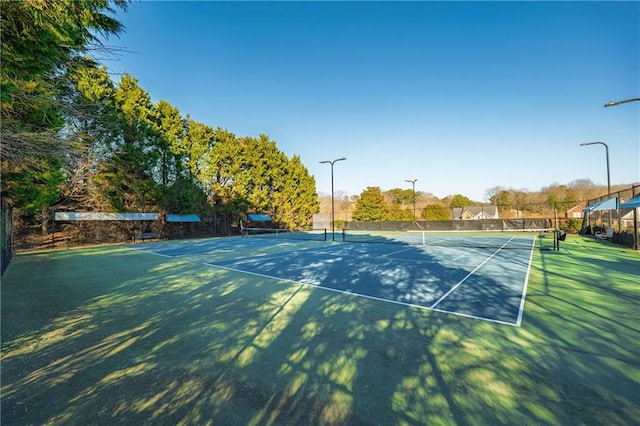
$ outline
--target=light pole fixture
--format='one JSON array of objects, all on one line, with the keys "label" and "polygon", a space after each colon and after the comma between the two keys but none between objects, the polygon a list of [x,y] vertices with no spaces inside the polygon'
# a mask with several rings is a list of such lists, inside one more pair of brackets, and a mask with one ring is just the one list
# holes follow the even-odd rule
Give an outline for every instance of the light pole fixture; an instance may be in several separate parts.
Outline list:
[{"label": "light pole fixture", "polygon": [[[603,142],[585,142],[580,144],[580,146],[584,146],[600,144],[604,146],[605,148],[606,156],[607,176],[608,198],[612,197],[611,196],[610,172],[609,153],[609,149],[607,144]],[[611,213],[610,211],[608,217],[609,227],[611,227]]]},{"label": "light pole fixture", "polygon": [[335,217],[334,194],[334,178],[333,167],[335,162],[346,160],[347,159],[343,157],[330,161],[327,160],[318,162],[321,164],[331,164],[331,197],[332,207],[331,214],[332,236],[332,241],[335,241]]},{"label": "light pole fixture", "polygon": [[611,101],[605,104],[604,103],[604,107],[610,107],[619,105],[625,103],[636,101],[640,101],[640,98],[632,98],[630,99],[618,101]]},{"label": "light pole fixture", "polygon": [[419,179],[414,179],[412,180],[405,180],[405,182],[406,182],[412,183],[413,193],[413,219],[414,225],[415,227],[416,221],[416,201],[415,182]]}]

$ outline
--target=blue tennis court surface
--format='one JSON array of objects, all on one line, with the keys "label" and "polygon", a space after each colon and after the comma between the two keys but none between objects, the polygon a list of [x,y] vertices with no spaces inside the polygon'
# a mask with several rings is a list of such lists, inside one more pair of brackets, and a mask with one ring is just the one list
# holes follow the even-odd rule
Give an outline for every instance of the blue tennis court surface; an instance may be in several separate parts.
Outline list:
[{"label": "blue tennis court surface", "polygon": [[250,274],[257,277],[278,279],[333,291],[353,294],[382,301],[407,305],[489,321],[519,326],[522,318],[529,270],[535,243],[535,235],[505,236],[502,240],[471,247],[360,243],[294,241],[277,239],[232,237],[200,240],[187,240],[138,244],[132,247],[138,250],[167,257],[184,259],[209,266]]}]

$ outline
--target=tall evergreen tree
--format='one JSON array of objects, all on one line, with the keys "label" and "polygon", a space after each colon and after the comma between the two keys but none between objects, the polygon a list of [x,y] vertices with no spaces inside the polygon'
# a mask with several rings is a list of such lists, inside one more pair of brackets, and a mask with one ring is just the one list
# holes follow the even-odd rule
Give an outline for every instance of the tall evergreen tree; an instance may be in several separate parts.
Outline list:
[{"label": "tall evergreen tree", "polygon": [[158,181],[166,188],[179,177],[183,169],[183,156],[181,150],[182,145],[181,141],[184,137],[185,133],[185,124],[178,109],[167,101],[161,100],[153,108],[155,112],[154,117],[153,127],[157,135],[157,145],[160,152],[160,157],[158,167]]},{"label": "tall evergreen tree", "polygon": [[105,67],[98,67],[93,64],[75,69],[72,75],[76,88],[76,95],[72,100],[74,109],[85,112],[67,120],[66,131],[82,148],[68,153],[65,166],[67,178],[62,188],[62,196],[60,202],[65,203],[70,207],[92,210],[108,210],[109,204],[101,194],[94,181],[94,177],[104,161],[109,158],[110,154],[120,137],[122,120],[114,102],[116,89]]},{"label": "tall evergreen tree", "polygon": [[78,111],[69,108],[69,92],[73,86],[69,71],[83,62],[79,60],[94,45],[99,44],[96,33],[111,35],[118,34],[122,29],[122,25],[108,15],[115,7],[126,9],[127,1],[113,1],[101,0],[83,1],[61,0],[54,2],[38,2],[24,1],[4,2],[0,8],[1,45],[0,92],[2,123],[0,139],[0,152],[2,156],[2,195],[6,197],[15,205],[34,210],[44,207],[58,197],[54,194],[66,177],[62,170],[67,154],[75,148],[62,130],[66,121]]},{"label": "tall evergreen tree", "polygon": [[293,156],[289,161],[288,159],[284,165],[282,178],[279,182],[279,186],[273,195],[274,217],[283,227],[290,228],[309,228],[312,224],[312,214],[319,212],[319,204],[316,190],[314,177],[310,175],[298,156]]},{"label": "tall evergreen tree", "polygon": [[214,180],[211,168],[212,160],[211,156],[213,148],[223,129],[215,129],[205,124],[194,121],[187,114],[186,123],[186,133],[183,139],[179,140],[174,145],[175,152],[183,157],[185,167],[187,168],[189,176],[201,184],[207,193],[211,190],[207,184]]},{"label": "tall evergreen tree", "polygon": [[158,208],[157,195],[158,187],[154,178],[161,155],[161,151],[157,143],[157,136],[152,126],[155,116],[149,94],[138,85],[137,79],[125,73],[120,81],[114,97],[116,106],[121,117],[121,132],[119,139],[115,141],[111,154],[101,164],[101,169],[96,179],[104,195],[109,201],[112,209],[116,211],[134,211],[154,209]]},{"label": "tall evergreen tree", "polygon": [[356,203],[356,209],[353,214],[353,220],[358,221],[381,221],[385,219],[387,215],[388,208],[383,196],[379,187],[367,187],[360,195],[360,197]]}]

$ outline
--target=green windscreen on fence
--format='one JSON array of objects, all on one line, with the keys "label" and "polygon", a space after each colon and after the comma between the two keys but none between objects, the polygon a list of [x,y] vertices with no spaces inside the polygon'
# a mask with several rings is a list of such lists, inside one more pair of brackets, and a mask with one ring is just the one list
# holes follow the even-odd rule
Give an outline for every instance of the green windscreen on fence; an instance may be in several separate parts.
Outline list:
[{"label": "green windscreen on fence", "polygon": [[245,237],[258,238],[275,238],[284,239],[307,240],[325,241],[327,233],[326,230],[315,230],[311,231],[282,229],[260,228],[249,228],[243,227],[241,236]]},{"label": "green windscreen on fence", "polygon": [[428,221],[389,221],[375,222],[371,221],[353,222],[349,222],[345,229],[347,230],[376,231],[397,231],[414,230],[437,231],[453,231],[457,230],[476,231],[528,231],[549,230],[553,228],[551,219],[545,218],[523,218],[521,219],[492,219],[470,220]]}]

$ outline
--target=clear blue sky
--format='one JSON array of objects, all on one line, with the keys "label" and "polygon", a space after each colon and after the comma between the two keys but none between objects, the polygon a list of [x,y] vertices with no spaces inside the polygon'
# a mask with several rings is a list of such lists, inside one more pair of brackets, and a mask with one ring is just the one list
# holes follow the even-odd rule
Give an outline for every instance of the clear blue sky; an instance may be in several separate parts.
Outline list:
[{"label": "clear blue sky", "polygon": [[127,31],[119,38],[110,38],[105,44],[127,50],[116,60],[103,60],[112,73],[130,72],[155,101],[165,100],[179,108],[182,114],[214,127],[224,127],[238,136],[268,135],[287,156],[298,155],[316,180],[318,193],[331,194],[330,167],[318,161],[348,157],[334,166],[335,190],[357,195],[370,185],[383,190],[412,187],[405,179],[418,179],[415,189],[439,196],[460,193],[481,202],[488,188],[501,186],[534,191],[556,182],[565,184],[582,177],[606,185],[605,149],[602,145],[579,147],[580,142],[603,141],[609,145],[612,184],[640,182],[640,101],[603,109],[604,102],[640,97],[640,2],[348,2],[144,2],[131,4],[127,13],[117,13]]}]

